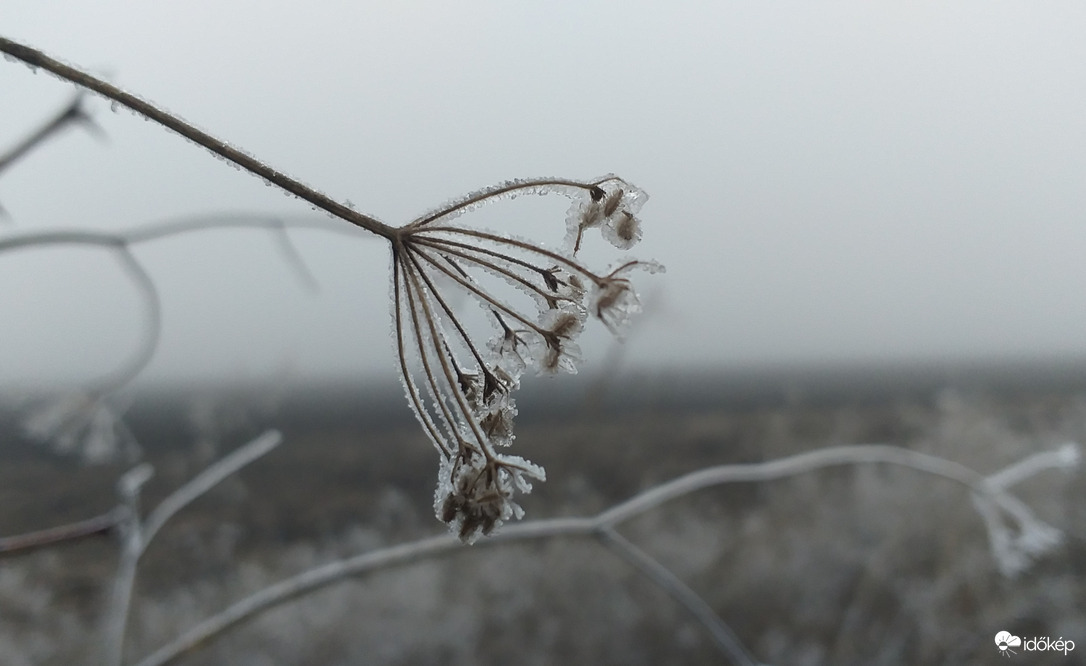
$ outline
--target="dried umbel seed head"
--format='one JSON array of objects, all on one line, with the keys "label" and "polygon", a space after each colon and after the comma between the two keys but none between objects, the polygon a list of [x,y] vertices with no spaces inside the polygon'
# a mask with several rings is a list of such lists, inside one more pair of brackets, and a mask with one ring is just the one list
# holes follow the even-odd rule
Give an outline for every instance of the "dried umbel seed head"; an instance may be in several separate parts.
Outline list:
[{"label": "dried umbel seed head", "polygon": [[[607,273],[596,273],[576,257],[586,229],[601,227],[604,237],[617,247],[628,248],[641,239],[640,223],[636,215],[648,195],[613,175],[590,182],[559,180],[516,181],[473,194],[401,227],[393,241],[393,308],[396,348],[408,401],[442,457],[434,512],[467,543],[523,513],[513,499],[515,491],[529,492],[529,478],[544,479],[542,469],[520,458],[496,453],[513,442],[516,410],[512,396],[528,366],[541,373],[576,372],[581,353],[576,341],[591,316],[618,334],[640,306],[627,274],[634,268],[660,269],[656,264],[629,259]],[[483,204],[524,193],[565,195],[574,199],[567,218],[567,248],[563,253],[518,238],[472,228],[453,220]],[[453,310],[450,288],[481,305],[494,326],[494,335],[482,345]]]},{"label": "dried umbel seed head", "polygon": [[[152,120],[175,130],[223,158],[322,210],[390,241],[392,256],[392,299],[395,347],[407,400],[442,458],[435,512],[466,542],[494,530],[504,521],[521,513],[512,496],[530,490],[529,476],[542,480],[544,470],[522,459],[498,454],[496,448],[511,443],[515,410],[511,396],[528,364],[545,372],[576,371],[579,352],[575,341],[590,313],[616,332],[639,306],[631,285],[620,273],[641,262],[632,261],[607,274],[599,274],[576,257],[586,231],[601,226],[604,237],[619,248],[630,248],[641,236],[637,216],[648,195],[613,174],[588,182],[563,179],[517,180],[476,192],[396,228],[341,204],[135,96],[25,46],[0,38],[0,49],[10,56],[92,89]],[[509,235],[475,229],[456,221],[466,213],[488,203],[528,194],[566,196],[574,201],[567,215],[566,247],[559,251]],[[496,328],[497,335],[484,344],[459,319],[447,294],[450,285],[483,307]],[[521,305],[504,287],[528,294],[535,307]],[[113,417],[99,409],[97,423],[109,428]],[[41,430],[48,430],[56,419],[47,414]],[[485,279],[497,277],[502,284],[494,288]],[[109,433],[102,433],[103,449],[108,442]]]},{"label": "dried umbel seed head", "polygon": [[507,520],[523,517],[523,510],[513,499],[514,491],[530,492],[532,486],[530,479],[545,480],[545,473],[542,468],[516,456],[497,456],[489,461],[469,452],[442,464],[439,470],[438,486],[435,495],[435,508],[438,516],[466,543],[472,543],[481,535],[489,535]]}]

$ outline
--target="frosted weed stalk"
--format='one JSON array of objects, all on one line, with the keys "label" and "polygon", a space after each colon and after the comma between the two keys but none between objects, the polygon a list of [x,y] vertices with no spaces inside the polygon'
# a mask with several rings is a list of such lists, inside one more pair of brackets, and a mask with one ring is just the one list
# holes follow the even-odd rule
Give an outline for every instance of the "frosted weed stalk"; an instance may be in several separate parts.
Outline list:
[{"label": "frosted weed stalk", "polygon": [[[512,444],[516,408],[513,396],[527,368],[543,374],[575,372],[580,353],[576,341],[589,317],[598,319],[617,336],[641,307],[628,275],[635,270],[661,271],[657,263],[624,258],[605,271],[595,272],[577,258],[587,231],[597,228],[616,249],[629,249],[641,239],[641,224],[637,215],[648,195],[613,174],[591,181],[548,179],[513,181],[474,193],[400,227],[393,227],[342,204],[144,100],[36,50],[0,37],[0,49],[7,59],[21,61],[97,93],[176,132],[251,173],[322,210],[390,241],[392,254],[393,338],[407,400],[441,456],[434,511],[467,544],[524,514],[513,498],[516,492],[529,492],[533,481],[545,480],[544,469],[520,457],[499,452]],[[554,251],[534,242],[465,226],[460,217],[491,202],[528,194],[571,197],[564,248]],[[450,285],[483,307],[496,333],[483,345],[454,312],[448,292]]]},{"label": "frosted weed stalk", "polygon": [[[628,259],[604,273],[595,273],[575,258],[586,230],[601,226],[604,236],[620,249],[631,247],[640,237],[640,222],[636,215],[648,195],[619,178],[608,176],[592,182],[557,180],[516,181],[478,192],[400,228],[392,240],[394,336],[408,401],[442,457],[434,505],[438,516],[467,543],[524,513],[513,499],[515,491],[530,492],[532,480],[545,480],[544,469],[520,457],[498,453],[513,442],[514,394],[527,367],[542,373],[575,372],[580,353],[576,341],[590,315],[598,319],[617,335],[641,306],[627,276],[633,269],[660,270],[659,264]],[[472,208],[509,196],[556,193],[574,199],[567,218],[566,252],[552,251],[534,243],[457,224],[456,218]],[[452,282],[486,310],[496,334],[481,347],[457,317],[438,284]],[[488,284],[502,282],[531,297],[532,307],[517,306]]]}]

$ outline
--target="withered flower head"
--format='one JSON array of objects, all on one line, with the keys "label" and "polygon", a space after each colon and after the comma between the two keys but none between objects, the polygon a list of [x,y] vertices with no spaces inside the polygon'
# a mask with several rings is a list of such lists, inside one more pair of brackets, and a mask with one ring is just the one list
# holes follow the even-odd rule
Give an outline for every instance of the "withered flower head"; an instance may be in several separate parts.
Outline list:
[{"label": "withered flower head", "polygon": [[[647,196],[642,190],[612,175],[590,182],[551,179],[510,182],[472,194],[399,228],[392,241],[394,338],[407,400],[441,456],[435,512],[467,543],[524,513],[513,500],[515,491],[529,492],[531,478],[544,480],[543,469],[519,457],[496,453],[513,442],[514,392],[528,366],[541,373],[576,372],[580,351],[576,342],[589,315],[598,319],[617,335],[641,306],[626,275],[634,267],[662,270],[656,263],[627,260],[608,273],[595,273],[576,257],[586,231],[600,226],[603,237],[620,249],[628,249],[641,238],[640,222],[636,216]],[[566,250],[560,252],[530,241],[469,227],[456,219],[481,205],[525,194],[560,194],[574,199],[567,217]],[[481,306],[495,333],[483,344],[453,304],[449,289],[461,292]]]}]

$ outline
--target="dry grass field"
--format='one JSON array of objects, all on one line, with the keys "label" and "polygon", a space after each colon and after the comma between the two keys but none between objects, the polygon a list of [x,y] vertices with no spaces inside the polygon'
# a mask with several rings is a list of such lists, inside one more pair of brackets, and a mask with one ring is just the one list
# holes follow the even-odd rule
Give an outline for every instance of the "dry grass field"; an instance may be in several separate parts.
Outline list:
[{"label": "dry grass field", "polygon": [[[999,574],[981,518],[963,487],[907,469],[862,465],[823,470],[773,482],[725,485],[680,498],[621,526],[621,531],[703,597],[759,660],[776,664],[990,664],[1000,657],[992,638],[997,631],[1085,641],[1086,480],[1080,470],[1044,472],[1013,489],[1039,518],[1065,531],[1066,542],[1013,580]],[[547,383],[523,396],[517,448],[547,468],[548,480],[523,500],[529,519],[588,515],[683,473],[721,463],[758,462],[841,443],[889,443],[955,460],[987,475],[1035,451],[1086,440],[1086,388],[1072,367],[1057,374],[1014,368],[988,372],[963,371],[948,389],[946,373],[814,373],[798,379],[768,374],[726,378],[636,377],[609,385],[565,381],[560,400]],[[285,443],[176,515],[142,560],[130,630],[129,657],[136,660],[211,613],[270,583],[317,564],[445,531],[432,515],[434,453],[395,392],[329,385],[286,391],[272,397],[254,390],[164,391],[135,403],[128,418],[157,472],[143,496],[147,508],[229,448],[271,426],[283,430]],[[619,664],[720,663],[721,656],[704,631],[677,603],[593,540],[569,537],[498,545],[465,546],[451,554],[350,579],[265,613],[181,659],[181,664]],[[7,665],[86,663],[96,646],[101,612],[116,561],[116,540],[101,538],[0,560],[0,654]],[[0,472],[0,534],[10,534],[94,515],[113,506],[118,467],[80,465],[24,442],[11,410],[5,415]],[[1081,663],[1079,654],[1018,654],[1031,663]]]}]

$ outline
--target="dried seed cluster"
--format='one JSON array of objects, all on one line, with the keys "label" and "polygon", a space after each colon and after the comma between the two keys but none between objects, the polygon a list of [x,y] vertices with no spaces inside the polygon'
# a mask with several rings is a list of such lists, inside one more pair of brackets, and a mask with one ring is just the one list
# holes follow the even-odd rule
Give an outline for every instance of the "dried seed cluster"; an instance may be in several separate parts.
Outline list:
[{"label": "dried seed cluster", "polygon": [[[576,341],[590,315],[619,335],[641,304],[627,276],[633,269],[663,270],[657,263],[627,259],[605,273],[592,271],[576,258],[586,231],[596,228],[617,248],[629,249],[642,237],[638,212],[647,197],[642,190],[612,175],[589,182],[548,179],[510,182],[473,194],[401,227],[393,240],[393,316],[396,347],[408,402],[442,457],[434,505],[437,516],[468,544],[524,512],[513,499],[516,491],[530,492],[532,480],[545,480],[544,469],[520,457],[499,452],[512,443],[516,406],[512,395],[528,367],[542,373],[576,372],[580,352]],[[571,198],[564,251],[554,251],[535,243],[466,226],[455,221],[462,214],[487,203],[524,194],[560,194]],[[478,344],[454,310],[450,289],[465,293],[485,309],[495,333],[485,344]],[[517,291],[531,297],[527,308]]]}]

